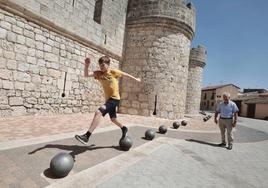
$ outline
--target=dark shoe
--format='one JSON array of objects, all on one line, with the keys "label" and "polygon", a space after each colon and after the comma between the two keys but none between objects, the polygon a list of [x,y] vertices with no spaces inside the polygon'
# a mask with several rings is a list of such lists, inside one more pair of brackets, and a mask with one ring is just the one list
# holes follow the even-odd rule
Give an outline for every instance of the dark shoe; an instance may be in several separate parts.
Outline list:
[{"label": "dark shoe", "polygon": [[89,140],[87,136],[86,135],[86,134],[82,135],[75,135],[75,137],[77,140],[83,144],[87,145],[88,140]]},{"label": "dark shoe", "polygon": [[229,145],[227,148],[228,150],[232,150],[233,145]]},{"label": "dark shoe", "polygon": [[122,126],[122,135],[121,139],[125,138],[126,134],[127,136],[128,128],[124,126],[123,128]]},{"label": "dark shoe", "polygon": [[221,143],[217,145],[220,147],[225,147],[226,145],[226,143]]}]

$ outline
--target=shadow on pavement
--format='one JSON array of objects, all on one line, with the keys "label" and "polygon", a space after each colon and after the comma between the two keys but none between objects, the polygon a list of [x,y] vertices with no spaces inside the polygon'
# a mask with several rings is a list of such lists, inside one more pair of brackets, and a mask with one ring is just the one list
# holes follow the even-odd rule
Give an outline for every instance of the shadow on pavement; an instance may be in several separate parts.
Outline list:
[{"label": "shadow on pavement", "polygon": [[96,146],[93,144],[88,146],[70,145],[51,144],[48,144],[44,146],[36,149],[28,153],[30,155],[36,153],[38,151],[49,148],[59,148],[57,149],[72,151],[69,153],[74,159],[75,161],[75,156],[79,154],[84,153],[86,151],[90,151],[100,149],[111,148],[122,151],[120,147],[118,146]]},{"label": "shadow on pavement", "polygon": [[199,143],[200,144],[211,145],[209,146],[219,147],[219,145],[214,143],[211,143],[199,140],[191,139],[185,139],[186,141]]},{"label": "shadow on pavement", "polygon": [[44,170],[43,174],[48,178],[53,179],[62,179],[60,178],[59,178],[53,175],[50,168],[49,168],[45,170]]}]

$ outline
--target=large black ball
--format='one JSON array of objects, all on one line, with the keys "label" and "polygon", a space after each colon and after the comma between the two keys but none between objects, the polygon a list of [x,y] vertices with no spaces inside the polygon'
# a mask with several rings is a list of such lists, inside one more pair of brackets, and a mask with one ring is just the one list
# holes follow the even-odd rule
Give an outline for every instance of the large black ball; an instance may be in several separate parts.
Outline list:
[{"label": "large black ball", "polygon": [[50,163],[50,169],[52,173],[55,177],[61,178],[67,176],[69,172],[70,172],[74,165],[74,161],[73,157],[69,154],[67,153],[63,153],[63,152],[58,154],[53,157]]},{"label": "large black ball", "polygon": [[122,139],[120,139],[119,144],[120,148],[125,151],[127,151],[132,147],[133,143],[132,139],[128,136],[127,136]]},{"label": "large black ball", "polygon": [[181,123],[182,126],[186,126],[187,125],[187,121],[186,120],[182,120]]},{"label": "large black ball", "polygon": [[173,128],[178,129],[180,126],[180,122],[175,121],[174,123],[173,121]]},{"label": "large black ball", "polygon": [[164,134],[167,132],[167,127],[163,125],[162,124],[159,128],[159,133]]},{"label": "large black ball", "polygon": [[152,129],[148,129],[145,133],[145,139],[150,140],[154,139],[155,135],[155,131]]}]

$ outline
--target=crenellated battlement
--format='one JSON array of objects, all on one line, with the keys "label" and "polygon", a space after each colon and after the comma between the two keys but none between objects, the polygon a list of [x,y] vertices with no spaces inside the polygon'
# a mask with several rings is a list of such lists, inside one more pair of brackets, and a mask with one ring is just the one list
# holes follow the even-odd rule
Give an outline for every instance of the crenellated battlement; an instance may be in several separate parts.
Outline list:
[{"label": "crenellated battlement", "polygon": [[205,47],[201,45],[197,45],[199,46],[196,48],[192,48],[190,52],[190,64],[194,64],[198,65],[202,67],[204,67],[206,63],[206,60],[207,52]]},{"label": "crenellated battlement", "polygon": [[142,24],[145,23],[147,24],[151,22],[152,24],[157,23],[165,24],[165,25],[179,29],[183,33],[191,40],[194,36],[195,30],[195,8],[192,3],[185,4],[185,1],[181,0],[169,1],[171,0],[130,0],[128,7],[127,21],[127,25],[132,25],[133,23],[136,27],[138,23]]}]

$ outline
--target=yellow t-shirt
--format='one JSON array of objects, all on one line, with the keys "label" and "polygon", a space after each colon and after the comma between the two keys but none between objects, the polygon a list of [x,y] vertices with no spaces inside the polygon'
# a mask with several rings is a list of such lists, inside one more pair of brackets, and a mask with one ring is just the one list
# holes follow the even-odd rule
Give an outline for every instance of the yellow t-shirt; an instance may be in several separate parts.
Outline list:
[{"label": "yellow t-shirt", "polygon": [[115,99],[120,100],[119,89],[118,78],[122,76],[123,72],[119,70],[113,69],[111,69],[104,73],[100,71],[94,71],[94,78],[98,80],[101,84],[104,90],[105,98],[106,102],[109,98],[111,98]]}]

